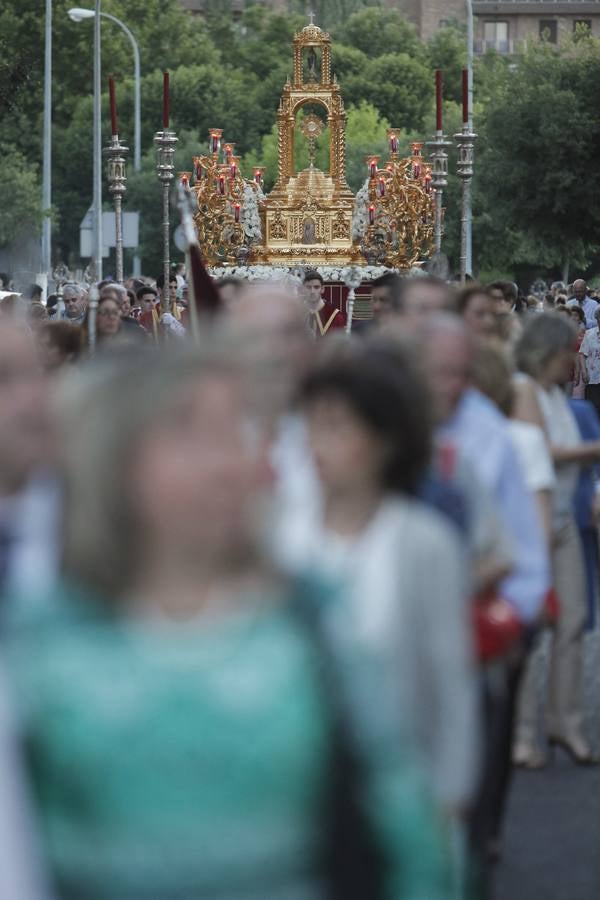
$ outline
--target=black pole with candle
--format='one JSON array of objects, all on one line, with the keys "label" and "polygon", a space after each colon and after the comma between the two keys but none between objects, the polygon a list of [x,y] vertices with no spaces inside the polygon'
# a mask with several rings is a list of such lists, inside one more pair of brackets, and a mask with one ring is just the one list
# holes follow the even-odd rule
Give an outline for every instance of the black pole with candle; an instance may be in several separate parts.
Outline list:
[{"label": "black pole with candle", "polygon": [[447,149],[451,146],[451,142],[446,140],[443,130],[443,76],[441,70],[436,70],[435,76],[436,96],[436,131],[433,139],[426,144],[431,153],[432,167],[432,176],[431,181],[435,194],[434,243],[435,252],[440,253],[442,244],[443,194],[444,189],[447,185],[448,171],[448,154]]},{"label": "black pole with candle", "polygon": [[113,198],[115,219],[115,270],[116,279],[119,283],[123,283],[123,243],[122,220],[122,198],[126,190],[126,164],[125,155],[128,151],[128,147],[121,143],[118,134],[118,125],[115,80],[111,75],[109,81],[109,93],[111,128],[111,139],[109,143],[104,149],[104,154],[107,158],[107,179],[110,193]]},{"label": "black pole with candle", "polygon": [[471,213],[471,184],[473,175],[474,153],[474,146],[477,136],[471,129],[471,112],[469,104],[469,79],[468,70],[464,69],[462,73],[462,99],[463,121],[462,131],[454,135],[458,150],[457,174],[461,178],[462,188],[460,269],[461,283],[465,284],[467,273],[467,262],[468,244],[469,236],[468,232]]},{"label": "black pole with candle", "polygon": [[161,303],[162,313],[169,312],[170,242],[170,191],[171,183],[174,177],[174,162],[175,146],[178,140],[175,134],[170,128],[170,88],[169,71],[164,71],[163,76],[163,84],[162,131],[156,132],[154,140],[156,146],[157,158],[156,168],[157,176],[163,185],[162,206],[163,252],[163,274],[164,282]]}]

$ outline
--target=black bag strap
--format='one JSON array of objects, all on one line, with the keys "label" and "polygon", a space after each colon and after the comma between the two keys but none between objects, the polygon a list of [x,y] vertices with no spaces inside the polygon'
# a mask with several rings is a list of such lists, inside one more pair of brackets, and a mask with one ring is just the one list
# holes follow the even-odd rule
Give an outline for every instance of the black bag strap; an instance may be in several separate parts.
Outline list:
[{"label": "black bag strap", "polygon": [[365,766],[358,749],[352,725],[352,715],[347,711],[340,683],[340,673],[330,641],[324,629],[319,602],[324,590],[306,582],[296,584],[290,611],[303,628],[311,643],[316,649],[319,662],[319,677],[332,720],[332,743],[330,788],[327,799],[327,820],[329,824],[324,861],[325,876],[328,882],[331,900],[384,900],[384,865],[381,853],[377,847],[373,830],[369,825],[360,798],[365,785]]}]

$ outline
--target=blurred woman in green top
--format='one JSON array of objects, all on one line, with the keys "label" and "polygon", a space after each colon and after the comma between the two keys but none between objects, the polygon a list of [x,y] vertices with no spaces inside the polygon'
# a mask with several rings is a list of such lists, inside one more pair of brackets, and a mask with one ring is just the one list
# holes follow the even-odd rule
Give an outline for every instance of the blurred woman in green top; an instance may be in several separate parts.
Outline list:
[{"label": "blurred woman in green top", "polygon": [[[262,441],[248,398],[249,374],[231,362],[237,353],[214,345],[177,358],[141,357],[84,373],[63,402],[66,586],[34,621],[14,623],[6,651],[45,862],[57,897],[63,900],[362,900],[441,900],[446,897],[444,860],[430,808],[417,773],[401,750],[394,710],[382,708],[376,727],[363,728],[345,700],[352,671],[365,678],[362,660],[342,661],[320,632],[318,609],[336,597],[315,584],[286,582],[266,564],[258,548],[270,483]],[[369,681],[378,686],[372,660]]]}]

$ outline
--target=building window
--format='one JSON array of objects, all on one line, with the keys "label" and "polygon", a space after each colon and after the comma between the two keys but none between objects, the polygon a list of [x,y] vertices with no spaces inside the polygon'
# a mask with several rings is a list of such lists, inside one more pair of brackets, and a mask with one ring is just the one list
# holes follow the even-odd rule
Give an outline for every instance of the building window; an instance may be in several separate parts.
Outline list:
[{"label": "building window", "polygon": [[493,49],[500,53],[509,53],[508,28],[508,21],[484,21],[484,43],[485,49]]},{"label": "building window", "polygon": [[573,32],[576,39],[582,37],[591,35],[592,29],[592,21],[589,19],[575,19],[573,22]]},{"label": "building window", "polygon": [[557,43],[557,20],[541,19],[539,25],[539,30],[540,38],[550,43],[555,44]]}]

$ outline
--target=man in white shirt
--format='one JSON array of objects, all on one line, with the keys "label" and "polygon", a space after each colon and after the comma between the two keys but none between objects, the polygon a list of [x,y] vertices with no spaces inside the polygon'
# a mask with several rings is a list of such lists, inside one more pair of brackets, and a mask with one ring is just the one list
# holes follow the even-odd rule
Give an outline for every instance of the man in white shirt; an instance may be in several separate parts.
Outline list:
[{"label": "man in white shirt", "polygon": [[585,360],[584,379],[586,383],[585,394],[585,399],[592,403],[600,414],[600,307],[597,303],[594,315],[596,326],[587,330],[579,351]]},{"label": "man in white shirt", "polygon": [[566,303],[568,307],[578,306],[584,311],[586,322],[586,329],[593,329],[596,325],[595,313],[599,306],[598,302],[589,296],[586,282],[582,279],[577,279],[573,284],[573,298]]}]

